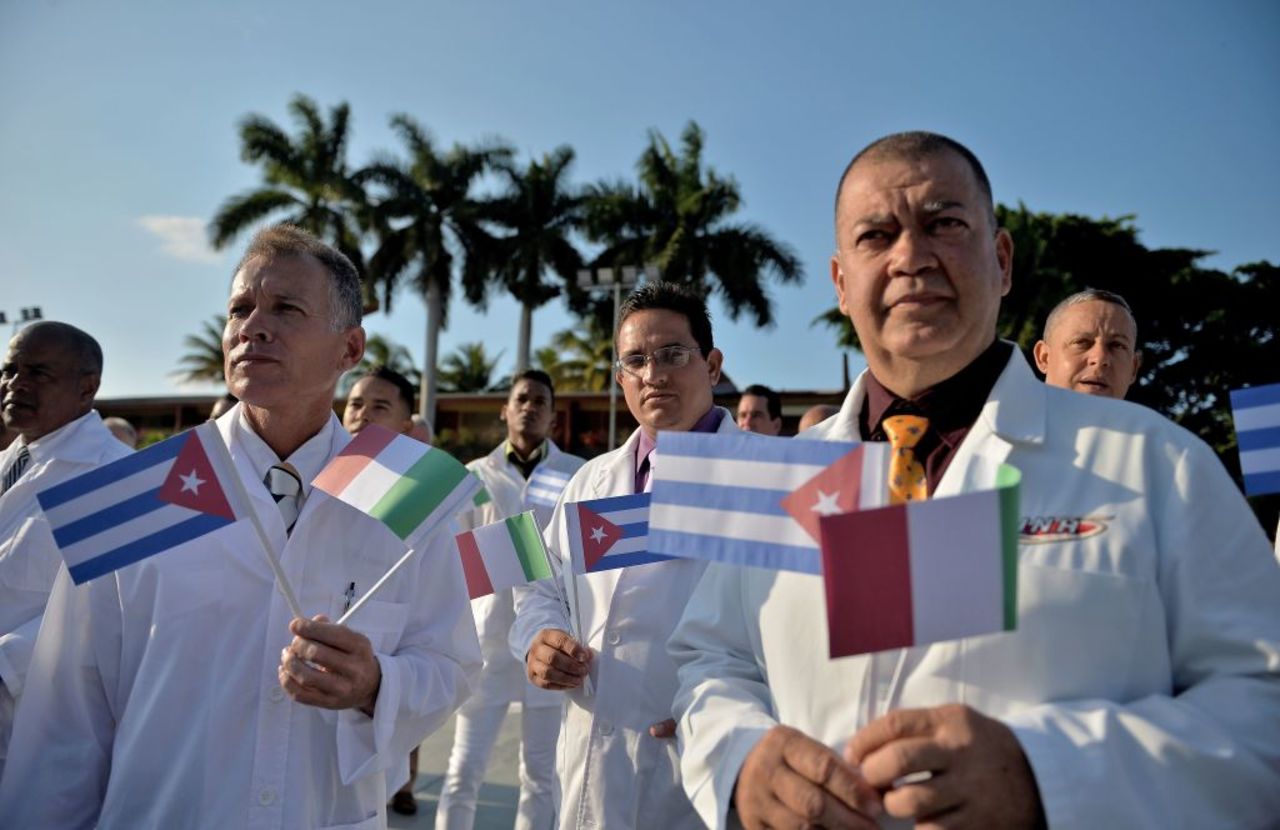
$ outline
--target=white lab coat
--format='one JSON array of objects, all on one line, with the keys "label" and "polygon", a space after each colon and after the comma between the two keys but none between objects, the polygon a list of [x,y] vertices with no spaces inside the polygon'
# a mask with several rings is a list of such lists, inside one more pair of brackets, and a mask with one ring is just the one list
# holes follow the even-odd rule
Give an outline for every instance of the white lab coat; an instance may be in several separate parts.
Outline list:
[{"label": "white lab coat", "polygon": [[[566,581],[573,624],[550,581],[516,589],[516,620],[511,633],[512,653],[523,659],[538,632],[548,627],[576,631],[577,618],[582,622],[581,638],[595,653],[591,674],[594,696],[580,688],[568,693],[558,749],[557,770],[561,781],[560,822],[561,828],[661,828],[667,830],[703,827],[681,787],[676,741],[649,736],[648,726],[672,717],[672,702],[676,687],[675,665],[665,650],[666,642],[706,564],[685,559],[601,572]],[[568,530],[563,508],[565,503],[634,493],[636,430],[621,448],[587,462],[567,486],[545,535],[561,574],[569,563]],[[737,432],[733,416],[725,410],[718,432]],[[654,468],[661,469],[661,455],[654,455]]]},{"label": "white lab coat", "polygon": [[[746,754],[769,727],[783,722],[839,750],[858,728],[889,709],[964,703],[1011,726],[1031,763],[1051,828],[1274,828],[1280,807],[1280,573],[1259,524],[1209,447],[1146,407],[1051,388],[1036,381],[1021,354],[1015,352],[936,490],[935,498],[967,490],[978,458],[1010,463],[1022,471],[1021,511],[1024,517],[1089,517],[1106,528],[1094,535],[1020,544],[1018,631],[860,657],[828,660],[824,593],[821,577],[726,566],[710,567],[669,643],[680,667],[679,715],[685,788],[710,826],[725,827],[734,783]],[[853,387],[840,412],[805,437],[856,439],[865,375]]]},{"label": "white lab coat", "polygon": [[[244,520],[77,588],[62,568],[46,612],[15,725],[10,765],[0,786],[0,816],[13,827],[370,828],[385,826],[386,773],[462,702],[481,664],[458,557],[449,534],[437,535],[351,622],[371,640],[383,675],[372,719],[356,710],[336,712],[293,703],[283,692],[276,677],[282,649],[290,642],[290,612],[277,588],[252,525]],[[272,541],[305,613],[339,616],[351,581],[362,594],[407,548],[379,522],[312,487],[291,536],[286,537],[282,517],[235,432],[238,406],[217,421],[256,513]],[[350,440],[334,417],[327,423],[330,459]]]},{"label": "white lab coat", "polygon": [[[523,662],[514,659],[507,642],[515,616],[512,591],[506,589],[471,602],[485,664],[484,674],[476,694],[479,699],[490,703],[521,701],[528,707],[559,707],[563,700],[563,694],[537,688],[527,680]],[[505,441],[484,457],[470,462],[467,466],[479,477],[491,494],[495,511],[484,521],[494,521],[523,512],[526,508],[523,495],[526,481],[518,469],[506,459]],[[547,438],[547,455],[537,466],[573,474],[586,462],[583,458],[562,451],[553,441]],[[540,521],[540,530],[546,530],[544,519]]]},{"label": "white lab coat", "polygon": [[[38,492],[133,452],[110,432],[94,410],[33,442],[29,448],[31,459],[22,477],[0,497],[0,682],[0,770],[2,774],[15,700],[21,693],[40,620],[62,560],[36,499]],[[7,469],[21,442],[16,441],[0,455],[0,472]]]}]

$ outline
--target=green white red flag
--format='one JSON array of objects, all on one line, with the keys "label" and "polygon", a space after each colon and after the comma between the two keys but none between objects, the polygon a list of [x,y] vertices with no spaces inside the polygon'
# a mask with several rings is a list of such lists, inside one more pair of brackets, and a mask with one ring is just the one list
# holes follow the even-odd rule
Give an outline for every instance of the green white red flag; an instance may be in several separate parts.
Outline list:
[{"label": "green white red flag", "polygon": [[1017,620],[1017,574],[1020,472],[1012,466],[1002,465],[994,473],[996,489],[822,517],[819,521],[828,618],[829,648],[831,658],[906,647],[1015,629]]},{"label": "green white red flag", "polygon": [[461,533],[455,536],[471,600],[497,591],[552,577],[552,573],[544,544],[532,511],[526,511],[517,515]]}]

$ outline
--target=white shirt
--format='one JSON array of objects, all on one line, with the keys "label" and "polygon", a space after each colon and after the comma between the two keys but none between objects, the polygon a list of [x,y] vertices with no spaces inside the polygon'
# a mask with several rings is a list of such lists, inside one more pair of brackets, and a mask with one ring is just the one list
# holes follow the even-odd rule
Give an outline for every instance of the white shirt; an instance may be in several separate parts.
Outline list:
[{"label": "white shirt", "polygon": [[[671,718],[676,682],[675,665],[665,650],[666,642],[706,564],[695,560],[669,561],[563,579],[570,556],[564,504],[635,492],[635,453],[640,433],[636,431],[621,448],[588,461],[567,485],[546,534],[562,590],[566,590],[571,613],[583,623],[581,638],[594,652],[591,674],[595,694],[588,696],[582,688],[567,693],[556,762],[562,789],[559,810],[561,828],[660,828],[666,830],[703,827],[681,787],[676,740],[649,736],[649,725]],[[511,651],[522,660],[540,630],[551,628],[574,631],[554,585],[546,581],[515,589],[517,618],[511,632]],[[723,412],[719,432],[738,431],[731,413]]]},{"label": "white shirt", "polygon": [[[385,826],[386,773],[461,703],[481,665],[458,557],[448,534],[436,536],[351,622],[370,639],[383,673],[373,719],[355,710],[333,712],[291,702],[276,679],[281,652],[290,641],[288,608],[277,589],[254,529],[244,520],[76,588],[62,568],[47,610],[14,729],[10,767],[0,785],[0,814],[15,827],[366,828]],[[375,520],[313,488],[290,536],[266,487],[238,406],[217,421],[254,508],[306,613],[339,616],[350,581],[364,591],[406,551],[406,545]],[[332,416],[317,438],[327,461],[350,440]]]},{"label": "white shirt", "polygon": [[[32,442],[27,448],[31,457],[23,474],[0,498],[0,773],[3,769],[15,700],[21,693],[40,619],[62,559],[36,498],[41,491],[103,464],[128,455],[132,451],[107,429],[96,411],[91,411]],[[0,474],[7,469],[25,440],[20,437],[0,454]]]},{"label": "white shirt", "polygon": [[[685,787],[708,825],[726,827],[735,779],[746,755],[769,727],[785,723],[838,750],[861,726],[890,709],[964,703],[1011,726],[1034,771],[1050,828],[1256,828],[1274,826],[1280,811],[1280,571],[1260,526],[1212,451],[1194,436],[1145,407],[1049,387],[1036,381],[1020,353],[1014,354],[934,493],[936,499],[973,489],[983,461],[1008,462],[1022,471],[1021,512],[1035,527],[1067,529],[1056,537],[1024,531],[1020,542],[1017,631],[838,660],[828,659],[823,583],[820,576],[711,565],[671,639],[670,651],[681,667],[678,699]],[[854,440],[865,391],[861,377],[838,415],[804,434],[806,438]]]},{"label": "white shirt", "polygon": [[[560,707],[565,697],[561,693],[537,688],[528,681],[523,661],[514,659],[508,644],[509,632],[515,616],[512,590],[506,589],[471,601],[485,664],[484,674],[476,692],[477,696],[486,702],[521,701],[526,707]],[[479,520],[488,523],[529,510],[524,501],[525,477],[506,457],[506,441],[485,456],[466,465],[484,482],[492,498],[491,510],[483,513]],[[573,474],[585,463],[584,459],[562,451],[548,438],[545,455],[535,469],[546,468]],[[550,511],[544,510],[534,514],[549,519]],[[542,520],[539,529],[545,531],[546,520]]]}]

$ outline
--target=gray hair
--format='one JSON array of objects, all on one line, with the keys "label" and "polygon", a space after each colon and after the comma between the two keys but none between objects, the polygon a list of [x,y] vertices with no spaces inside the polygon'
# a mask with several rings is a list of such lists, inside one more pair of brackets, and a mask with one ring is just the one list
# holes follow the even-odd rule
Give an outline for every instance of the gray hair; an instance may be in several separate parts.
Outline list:
[{"label": "gray hair", "polygon": [[1070,307],[1087,302],[1097,301],[1109,303],[1121,307],[1134,323],[1135,337],[1137,329],[1136,319],[1127,301],[1120,294],[1101,289],[1087,288],[1069,296],[1057,304],[1049,314],[1045,323],[1042,338],[1047,339],[1050,332],[1062,314]]},{"label": "gray hair", "polygon": [[249,259],[257,256],[268,257],[311,256],[321,263],[330,277],[331,326],[338,330],[360,325],[363,313],[360,275],[348,257],[302,228],[286,223],[264,228],[254,235],[232,274],[238,273]]}]

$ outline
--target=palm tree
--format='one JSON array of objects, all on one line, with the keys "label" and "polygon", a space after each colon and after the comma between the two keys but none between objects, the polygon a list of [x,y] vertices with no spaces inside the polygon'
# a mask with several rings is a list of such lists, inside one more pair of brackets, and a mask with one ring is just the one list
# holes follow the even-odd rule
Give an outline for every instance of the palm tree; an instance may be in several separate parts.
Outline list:
[{"label": "palm tree", "polygon": [[420,413],[434,422],[439,331],[447,324],[447,310],[452,288],[455,255],[460,261],[461,286],[468,301],[483,308],[486,285],[486,263],[492,262],[492,238],[480,227],[484,205],[470,195],[474,183],[493,163],[509,159],[512,151],[500,141],[471,147],[456,144],[447,153],[438,151],[429,133],[408,115],[394,115],[390,124],[407,145],[408,159],[403,162],[385,157],[359,172],[355,179],[361,184],[371,183],[380,187],[385,197],[376,205],[373,216],[379,245],[369,261],[370,280],[380,286],[388,310],[395,287],[407,272],[415,289],[423,296],[427,309],[424,369],[421,380]]},{"label": "palm tree", "polygon": [[179,370],[174,373],[182,383],[197,383],[210,382],[221,383],[225,381],[222,345],[222,334],[226,324],[226,315],[216,315],[210,320],[204,322],[198,333],[187,335],[182,342],[188,351],[179,358]]},{"label": "palm tree", "polygon": [[345,375],[339,386],[340,392],[345,395],[358,378],[378,366],[386,367],[404,376],[411,384],[418,385],[420,381],[420,372],[414,363],[412,356],[407,348],[379,334],[372,334],[367,337],[363,359],[357,366]]},{"label": "palm tree", "polygon": [[724,300],[732,320],[747,310],[758,326],[773,324],[772,304],[764,290],[764,277],[772,276],[784,283],[799,283],[804,276],[795,252],[754,224],[726,221],[743,205],[737,182],[702,166],[703,132],[692,120],[681,134],[682,150],[677,154],[658,130],[649,133],[649,144],[637,163],[639,185],[619,182],[597,184],[590,190],[587,225],[590,238],[605,245],[595,264],[616,267],[655,265],[663,278],[692,286],[704,296],[715,290]]},{"label": "palm tree", "polygon": [[[585,317],[583,329],[566,329],[554,335],[550,347],[539,350],[538,354],[540,367],[555,379],[557,375],[552,369],[560,373],[566,391],[606,391],[612,381],[612,335],[596,317]],[[557,380],[557,389],[562,388]]]},{"label": "palm tree", "polygon": [[492,387],[493,374],[501,357],[502,353],[490,358],[482,341],[460,344],[454,352],[446,356],[439,371],[440,388],[444,391],[459,392],[478,392],[489,391]]},{"label": "palm tree", "polygon": [[487,214],[494,223],[510,233],[497,240],[490,272],[522,305],[515,372],[529,368],[532,311],[559,295],[561,287],[545,281],[546,273],[552,272],[567,285],[574,285],[576,273],[583,265],[582,257],[569,238],[582,220],[583,196],[567,184],[568,172],[574,158],[573,148],[563,145],[521,170],[508,159],[494,166],[505,180],[508,190],[490,203]]},{"label": "palm tree", "polygon": [[265,116],[250,114],[239,123],[242,160],[263,166],[263,186],[233,196],[224,201],[208,226],[213,248],[224,249],[246,230],[269,217],[298,226],[333,244],[353,261],[361,275],[366,270],[360,244],[368,212],[367,198],[345,161],[350,131],[350,109],[345,101],[329,109],[327,123],[314,100],[300,93],[289,103],[289,110],[299,129],[292,137]]}]

